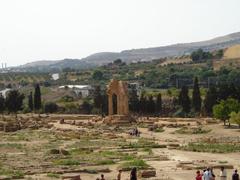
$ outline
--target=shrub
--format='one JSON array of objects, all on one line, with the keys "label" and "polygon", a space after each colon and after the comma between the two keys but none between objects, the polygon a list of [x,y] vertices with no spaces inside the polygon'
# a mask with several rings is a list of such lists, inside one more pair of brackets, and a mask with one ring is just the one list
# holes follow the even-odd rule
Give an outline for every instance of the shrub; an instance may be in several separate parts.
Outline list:
[{"label": "shrub", "polygon": [[57,112],[58,108],[58,105],[55,103],[51,102],[47,102],[44,107],[45,114],[46,113],[52,113]]},{"label": "shrub", "polygon": [[63,97],[62,97],[60,101],[67,102],[73,102],[74,100],[75,99],[71,96],[67,95]]},{"label": "shrub", "polygon": [[235,123],[239,125],[239,129],[240,127],[240,112],[236,113],[237,112],[232,112],[230,115],[230,122]]},{"label": "shrub", "polygon": [[224,126],[226,121],[226,120],[230,118],[230,113],[234,112],[238,112],[240,108],[240,104],[237,100],[230,98],[224,101],[223,99],[219,104],[218,104],[213,107],[213,113],[214,117],[224,121]]}]

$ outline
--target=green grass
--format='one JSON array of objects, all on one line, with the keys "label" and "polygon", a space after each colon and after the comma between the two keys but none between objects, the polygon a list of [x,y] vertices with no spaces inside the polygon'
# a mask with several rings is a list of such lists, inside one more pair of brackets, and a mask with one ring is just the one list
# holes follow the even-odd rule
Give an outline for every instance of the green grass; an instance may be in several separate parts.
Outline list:
[{"label": "green grass", "polygon": [[13,179],[19,179],[24,177],[24,173],[20,171],[16,171],[4,168],[1,168],[0,166],[0,175],[3,175],[11,177]]},{"label": "green grass", "polygon": [[227,161],[218,161],[218,163],[223,164],[225,164],[229,162]]},{"label": "green grass", "polygon": [[157,128],[153,130],[153,132],[160,133],[166,131],[162,128]]},{"label": "green grass", "polygon": [[6,148],[15,149],[19,149],[19,150],[23,149],[24,145],[23,144],[13,143],[3,143],[5,144],[0,144],[0,148]]},{"label": "green grass", "polygon": [[94,163],[97,165],[109,165],[114,164],[116,163],[112,160],[108,159],[104,160],[99,160]]},{"label": "green grass", "polygon": [[151,148],[144,148],[143,151],[149,153],[147,154],[152,155],[153,153],[153,152]]},{"label": "green grass", "polygon": [[149,166],[144,160],[138,159],[133,159],[135,160],[125,162],[120,165],[120,168],[126,170],[130,170],[134,167],[135,167],[139,169],[145,169],[149,168]]},{"label": "green grass", "polygon": [[202,152],[219,153],[225,153],[240,152],[240,145],[233,144],[211,143],[189,143],[188,145],[184,146],[181,147],[182,150],[198,152]]},{"label": "green grass", "polygon": [[163,148],[167,147],[165,145],[161,145],[154,142],[153,140],[141,138],[142,139],[140,139],[136,142],[131,142],[125,145],[121,146],[122,149],[127,149],[132,148],[130,149],[146,148]]},{"label": "green grass", "polygon": [[71,166],[80,165],[81,162],[79,160],[69,159],[57,159],[59,160],[55,160],[53,163],[56,165],[58,165]]},{"label": "green grass", "polygon": [[200,127],[198,128],[193,128],[183,127],[175,131],[175,133],[182,134],[205,134],[211,132],[211,130],[209,129],[204,129]]},{"label": "green grass", "polygon": [[84,149],[78,148],[80,149],[73,149],[69,151],[72,157],[79,159],[83,162],[94,163],[92,164],[101,165],[105,165],[114,164],[117,162],[115,161],[120,161],[131,160],[135,158],[135,156],[127,154],[128,153],[123,153],[115,151],[105,151],[95,152],[91,149]]},{"label": "green grass", "polygon": [[48,172],[47,177],[59,179],[60,177],[60,175],[55,173],[49,173]]}]

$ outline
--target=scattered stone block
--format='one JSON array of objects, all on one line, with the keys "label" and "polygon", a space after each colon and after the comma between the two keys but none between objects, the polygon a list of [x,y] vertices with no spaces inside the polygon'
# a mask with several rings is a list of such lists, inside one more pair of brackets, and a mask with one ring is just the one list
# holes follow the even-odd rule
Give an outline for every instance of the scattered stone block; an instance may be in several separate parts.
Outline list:
[{"label": "scattered stone block", "polygon": [[145,170],[141,172],[141,177],[144,178],[149,178],[157,176],[156,175],[156,170]]},{"label": "scattered stone block", "polygon": [[80,177],[80,175],[78,174],[64,174],[66,175],[62,175],[62,180],[66,179],[69,180],[81,180]]}]

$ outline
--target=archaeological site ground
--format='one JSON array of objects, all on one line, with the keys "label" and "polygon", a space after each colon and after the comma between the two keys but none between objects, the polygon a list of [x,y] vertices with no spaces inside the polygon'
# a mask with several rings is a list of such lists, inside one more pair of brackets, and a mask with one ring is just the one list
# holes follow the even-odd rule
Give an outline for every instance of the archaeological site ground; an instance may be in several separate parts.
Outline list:
[{"label": "archaeological site ground", "polygon": [[[27,114],[29,115],[18,115],[18,122],[11,122],[9,115],[4,118],[9,120],[4,126],[2,121],[0,128],[6,127],[5,132],[1,131],[0,150],[0,167],[1,179],[23,178],[28,179],[60,179],[65,176],[75,176],[80,174],[82,179],[95,179],[103,173],[107,179],[116,179],[119,169],[123,170],[123,179],[128,179],[131,168],[136,166],[139,170],[139,177],[147,179],[154,179],[165,180],[176,179],[180,180],[193,179],[196,170],[200,170],[209,166],[214,168],[217,175],[221,166],[225,166],[230,176],[233,168],[239,168],[239,161],[240,157],[239,150],[239,130],[237,127],[225,128],[222,123],[216,120],[207,118],[157,118],[139,117],[136,123],[125,125],[113,125],[104,123],[101,117],[90,115],[40,115],[42,116]],[[136,126],[140,132],[140,136],[133,136],[129,134]],[[14,131],[14,128],[19,128],[20,125],[22,130]]]}]

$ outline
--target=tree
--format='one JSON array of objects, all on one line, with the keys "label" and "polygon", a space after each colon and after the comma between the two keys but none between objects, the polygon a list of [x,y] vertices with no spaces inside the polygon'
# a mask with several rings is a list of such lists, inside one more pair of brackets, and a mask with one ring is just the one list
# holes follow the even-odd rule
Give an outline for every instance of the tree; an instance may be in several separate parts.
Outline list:
[{"label": "tree", "polygon": [[153,97],[151,94],[148,98],[147,103],[147,112],[151,114],[155,113],[155,103],[153,99]]},{"label": "tree", "polygon": [[162,110],[162,99],[161,94],[160,92],[157,96],[156,101],[156,105],[155,109],[156,113],[161,114]]},{"label": "tree", "polygon": [[[220,103],[214,106],[213,109],[213,113],[214,117],[219,119],[223,121],[225,126],[226,123],[226,119],[227,121],[230,117],[230,113],[234,112],[238,112],[240,108],[240,104],[237,100],[230,98],[229,99],[220,101]],[[230,122],[229,120],[229,124],[230,126]]]},{"label": "tree", "polygon": [[190,112],[191,107],[190,103],[191,105],[190,99],[188,93],[188,88],[187,86],[183,86],[179,94],[179,99],[178,97],[179,103],[179,104],[182,108],[183,112],[188,113]]},{"label": "tree", "polygon": [[1,92],[0,95],[0,113],[2,113],[2,116],[5,109],[5,100]]},{"label": "tree", "polygon": [[223,57],[224,53],[223,49],[219,49],[221,50],[218,50],[216,54],[216,58],[222,59],[221,58]]},{"label": "tree", "polygon": [[192,60],[196,62],[198,61],[212,59],[213,57],[213,55],[209,52],[205,52],[201,49],[197,49],[199,50],[192,52],[191,57]]},{"label": "tree", "polygon": [[40,110],[41,108],[41,103],[42,105],[41,100],[41,93],[40,86],[38,83],[35,87],[34,100],[34,109],[36,110]]},{"label": "tree", "polygon": [[19,93],[20,92],[16,90],[13,90],[9,91],[9,92],[6,98],[6,106],[9,112],[12,112],[17,113],[17,111],[22,110],[22,108],[24,96],[23,94]]},{"label": "tree", "polygon": [[194,81],[194,85],[193,89],[192,100],[193,110],[194,108],[195,112],[200,112],[201,108],[201,103],[202,101],[200,91],[198,82],[198,78],[196,77]]},{"label": "tree", "polygon": [[103,116],[108,114],[108,94],[107,96],[106,91],[103,91],[102,98],[102,116]]},{"label": "tree", "polygon": [[84,112],[84,113],[89,114],[91,113],[92,107],[90,103],[89,102],[85,100],[82,104],[81,106]]},{"label": "tree", "polygon": [[134,112],[138,112],[139,110],[139,98],[137,93],[137,89],[135,88],[131,88],[129,92],[129,107],[130,111]]},{"label": "tree", "polygon": [[238,125],[240,129],[240,112],[236,113],[237,112],[232,112],[230,115],[230,122],[238,124]]},{"label": "tree", "polygon": [[95,80],[102,80],[103,78],[103,73],[99,70],[95,70],[93,73],[92,78]]},{"label": "tree", "polygon": [[33,98],[32,93],[31,91],[28,97],[28,106],[31,112],[33,111]]},{"label": "tree", "polygon": [[94,98],[93,96],[94,103],[94,107],[100,109],[102,106],[102,99],[101,90],[100,86],[96,86],[94,90],[94,96],[93,94]]},{"label": "tree", "polygon": [[144,93],[142,93],[140,98],[139,105],[139,109],[142,114],[146,112],[146,108],[147,106],[146,105],[147,101],[145,95],[144,97]]},{"label": "tree", "polygon": [[44,107],[45,114],[46,113],[52,113],[57,112],[58,108],[58,105],[56,103],[52,102],[47,102]]},{"label": "tree", "polygon": [[213,110],[213,106],[217,104],[217,91],[215,87],[210,87],[207,92],[204,100],[204,109],[207,114],[208,115],[212,115]]},{"label": "tree", "polygon": [[228,98],[229,94],[228,90],[228,86],[225,84],[220,84],[218,88],[218,101],[225,100]]},{"label": "tree", "polygon": [[117,65],[118,65],[122,64],[122,60],[120,59],[116,59],[116,61],[115,59],[113,63]]}]

